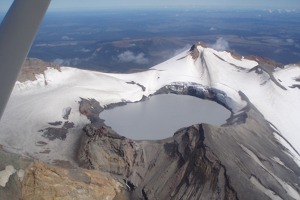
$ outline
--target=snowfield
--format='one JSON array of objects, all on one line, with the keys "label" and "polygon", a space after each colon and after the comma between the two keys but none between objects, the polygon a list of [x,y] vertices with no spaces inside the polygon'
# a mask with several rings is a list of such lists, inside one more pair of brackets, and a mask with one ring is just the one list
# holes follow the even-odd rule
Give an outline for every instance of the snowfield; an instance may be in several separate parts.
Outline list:
[{"label": "snowfield", "polygon": [[[300,105],[300,89],[292,86],[299,85],[300,67],[296,65],[288,65],[281,68],[276,68],[273,73],[274,77],[282,87],[275,83],[266,71],[248,71],[258,65],[256,61],[243,58],[237,59],[228,52],[219,52],[210,48],[204,48],[199,44],[195,46],[199,56],[195,59],[186,51],[146,71],[129,74],[113,74],[90,71],[67,67],[61,67],[60,71],[49,68],[42,74],[36,75],[36,81],[17,82],[0,123],[0,143],[7,149],[49,162],[57,160],[67,160],[73,163],[82,128],[89,121],[86,117],[80,114],[78,109],[80,98],[92,98],[100,102],[101,106],[125,101],[130,102],[140,101],[145,96],[151,95],[163,87],[175,83],[195,83],[203,86],[203,89],[212,88],[225,92],[234,102],[229,106],[233,113],[237,113],[248,104],[239,96],[239,91],[245,94],[249,100],[263,115],[266,120],[270,122],[279,141],[289,150],[289,154],[299,163],[300,141],[300,125],[299,121]],[[68,121],[74,123],[74,127],[69,129],[65,140],[47,140],[41,131],[50,127],[62,127],[47,124],[59,121],[64,122]],[[68,120],[62,118],[67,107],[72,109]]]}]

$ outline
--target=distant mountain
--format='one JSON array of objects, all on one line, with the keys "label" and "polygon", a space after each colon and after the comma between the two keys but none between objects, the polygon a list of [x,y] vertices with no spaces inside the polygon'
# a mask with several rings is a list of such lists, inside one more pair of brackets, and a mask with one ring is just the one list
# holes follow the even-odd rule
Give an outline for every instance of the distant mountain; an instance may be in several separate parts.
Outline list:
[{"label": "distant mountain", "polygon": [[[63,199],[95,199],[99,198],[116,199],[243,199],[275,199],[300,200],[300,125],[299,121],[300,103],[300,66],[296,64],[282,65],[270,60],[258,57],[244,57],[234,53],[212,49],[199,42],[187,50],[172,58],[145,71],[128,74],[106,73],[54,66],[36,60],[28,65],[31,73],[23,71],[19,77],[24,77],[17,82],[4,114],[0,122],[0,138],[1,144],[0,157],[4,162],[0,162],[0,197],[7,197],[29,199],[38,199],[44,195],[51,199],[58,196]],[[136,141],[120,135],[105,124],[98,115],[105,109],[131,102],[141,101],[150,96],[165,93],[174,93],[180,95],[188,95],[215,101],[231,111],[231,116],[223,126],[214,126],[207,124],[198,124],[178,130],[173,137],[154,141]],[[67,182],[62,191],[62,181]],[[100,183],[95,181],[94,177],[99,177]],[[37,65],[44,66],[35,71]]]}]

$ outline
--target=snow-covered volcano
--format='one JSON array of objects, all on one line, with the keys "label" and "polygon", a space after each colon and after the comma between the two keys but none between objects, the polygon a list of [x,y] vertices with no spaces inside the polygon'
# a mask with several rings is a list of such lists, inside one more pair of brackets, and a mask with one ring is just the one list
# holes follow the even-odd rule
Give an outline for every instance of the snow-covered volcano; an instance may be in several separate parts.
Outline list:
[{"label": "snow-covered volcano", "polygon": [[74,129],[81,128],[89,122],[85,116],[79,113],[78,104],[81,98],[98,100],[101,106],[122,102],[135,102],[154,94],[162,88],[167,86],[171,89],[180,86],[185,87],[191,84],[201,89],[204,93],[203,98],[210,98],[204,94],[210,90],[215,90],[215,100],[227,107],[236,116],[248,103],[240,96],[241,91],[261,113],[274,129],[274,134],[289,149],[291,154],[297,156],[300,151],[300,135],[298,131],[300,127],[298,116],[300,109],[300,104],[298,100],[300,96],[300,67],[296,64],[279,67],[273,66],[263,60],[260,62],[259,58],[252,60],[237,56],[225,51],[221,52],[204,47],[199,43],[189,50],[143,72],[128,74],[113,74],[89,71],[68,67],[55,68],[49,67],[35,76],[36,80],[17,81],[4,115],[1,121],[1,141],[4,146],[15,148],[26,152],[30,152],[29,148],[39,140],[43,140],[39,131],[49,127],[48,123],[66,120],[62,118],[67,109],[72,109],[68,121],[74,124]]},{"label": "snow-covered volcano", "polygon": [[[213,49],[204,47],[201,43],[197,43],[190,49],[146,71],[129,74],[114,74],[89,71],[68,67],[53,68],[49,67],[39,74],[35,74],[35,79],[16,83],[13,92],[0,123],[0,137],[1,143],[6,149],[23,154],[49,162],[60,160],[65,160],[76,163],[75,159],[81,136],[83,132],[82,128],[94,120],[91,116],[100,112],[103,107],[119,103],[140,101],[149,96],[161,93],[168,93],[185,94],[213,100],[223,105],[232,112],[232,116],[220,131],[220,135],[227,129],[233,128],[239,124],[248,123],[249,127],[245,129],[255,132],[254,121],[263,121],[261,126],[266,126],[264,130],[268,130],[268,134],[273,135],[278,144],[278,151],[284,154],[299,165],[292,170],[299,177],[300,155],[300,125],[299,121],[300,105],[300,66],[295,64],[281,66],[264,59],[252,57],[247,58],[224,51],[220,52]],[[299,186],[295,183],[287,183],[275,175],[259,159],[266,153],[256,149],[259,153],[254,153],[253,147],[247,147],[247,135],[242,139],[243,131],[239,140],[232,136],[241,150],[249,156],[255,163],[263,168],[280,183],[291,199],[300,199]],[[251,182],[259,188],[269,198],[283,199],[271,190],[265,187],[254,175]],[[286,163],[274,152],[273,161],[287,168]],[[257,117],[253,122],[248,120],[249,110],[253,111]],[[85,110],[83,104],[79,109],[79,104],[85,101],[89,102],[90,110]],[[265,152],[271,152],[267,145]]]}]

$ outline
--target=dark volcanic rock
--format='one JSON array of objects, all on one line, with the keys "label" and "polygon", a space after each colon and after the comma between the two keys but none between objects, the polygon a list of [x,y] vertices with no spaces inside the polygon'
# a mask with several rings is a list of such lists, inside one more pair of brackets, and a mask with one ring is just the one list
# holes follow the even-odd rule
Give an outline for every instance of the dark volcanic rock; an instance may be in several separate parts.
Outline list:
[{"label": "dark volcanic rock", "polygon": [[[79,103],[79,112],[84,115],[89,119],[91,123],[95,124],[98,123],[102,124],[103,122],[104,121],[99,118],[100,111],[101,112],[105,109],[100,106],[99,102],[94,99],[87,99],[81,98],[81,100]],[[99,126],[101,126],[100,124]]]},{"label": "dark volcanic rock", "polygon": [[[51,127],[47,128],[43,130],[38,131],[41,132],[43,132],[43,134],[42,136],[50,140],[60,139],[61,140],[65,140],[67,136],[68,130],[74,127],[74,124],[75,123],[66,121],[61,128]],[[51,125],[55,125],[57,126],[62,124],[60,122],[56,122],[54,123],[48,123]]]},{"label": "dark volcanic rock", "polygon": [[58,126],[62,125],[62,121],[57,121],[55,122],[50,122],[47,124],[54,126]]},{"label": "dark volcanic rock", "polygon": [[300,89],[300,84],[295,84],[291,86],[289,87],[291,88],[295,88]]},{"label": "dark volcanic rock", "polygon": [[112,103],[105,106],[105,109],[112,109],[119,106],[123,106],[127,104],[129,102],[127,102],[123,101],[125,102]]},{"label": "dark volcanic rock", "polygon": [[47,128],[44,130],[40,130],[44,133],[43,134],[42,136],[50,140],[60,139],[61,140],[65,140],[68,132],[68,130],[64,128],[55,128],[49,127],[51,128]]},{"label": "dark volcanic rock", "polygon": [[110,173],[120,180],[124,180],[130,190],[132,199],[223,199],[237,199],[236,193],[232,188],[229,183],[226,176],[226,170],[212,153],[204,148],[202,128],[198,126],[194,126],[189,128],[179,131],[174,137],[164,141],[140,142],[133,141],[119,136],[112,132],[101,133],[94,129],[86,129],[87,134],[83,139],[79,157],[82,166],[92,169],[96,169]]},{"label": "dark volcanic rock", "polygon": [[128,84],[136,85],[140,87],[141,87],[141,88],[144,92],[146,89],[146,87],[140,84],[133,81],[129,82],[125,82]]},{"label": "dark volcanic rock", "polygon": [[63,119],[68,120],[69,118],[69,116],[71,112],[72,108],[70,107],[66,107],[68,108],[64,108],[63,111]]},{"label": "dark volcanic rock", "polygon": [[68,129],[70,129],[74,127],[74,123],[72,122],[70,122],[66,121],[63,126],[63,128]]}]

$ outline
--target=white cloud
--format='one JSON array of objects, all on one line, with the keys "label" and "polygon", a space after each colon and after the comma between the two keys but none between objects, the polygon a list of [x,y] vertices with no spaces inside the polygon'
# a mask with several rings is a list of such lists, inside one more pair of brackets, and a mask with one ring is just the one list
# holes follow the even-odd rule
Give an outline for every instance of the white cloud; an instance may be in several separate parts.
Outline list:
[{"label": "white cloud", "polygon": [[294,40],[289,38],[285,40],[287,41],[286,42],[290,44],[294,44]]},{"label": "white cloud", "polygon": [[58,58],[54,60],[53,59],[53,63],[60,65],[63,65],[64,64],[64,60],[59,58]]},{"label": "white cloud", "polygon": [[82,48],[81,50],[80,48],[80,52],[87,53],[92,51],[90,49]]},{"label": "white cloud", "polygon": [[219,37],[221,38],[218,38],[216,42],[214,44],[210,45],[213,49],[220,51],[230,50],[229,49],[229,44],[223,37]]},{"label": "white cloud", "polygon": [[110,27],[105,30],[107,32],[118,32],[123,31],[121,29],[113,27]]},{"label": "white cloud", "polygon": [[298,56],[300,56],[300,53],[296,52],[294,52],[291,54]]},{"label": "white cloud", "polygon": [[[54,59],[52,62],[59,65],[64,66],[80,66],[81,63],[86,61],[87,62],[91,61],[92,60],[96,57],[97,57],[97,53],[95,52],[93,53],[91,54],[93,55],[83,58],[79,58],[77,57],[64,59],[58,58]],[[89,48],[84,50],[87,52],[90,52]],[[88,50],[89,50],[89,51],[86,51]],[[82,49],[81,50],[82,52]]]},{"label": "white cloud", "polygon": [[185,51],[190,49],[192,45],[188,44],[186,44],[183,48],[177,49],[174,51],[174,56],[175,56]]},{"label": "white cloud", "polygon": [[280,53],[284,51],[281,49],[277,49],[273,52],[276,54],[279,54]]},{"label": "white cloud", "polygon": [[80,59],[76,57],[77,58],[68,59],[64,59],[58,58],[54,60],[53,59],[53,63],[63,66],[76,66],[80,64],[81,62],[81,60]]},{"label": "white cloud", "polygon": [[124,62],[133,62],[139,64],[146,64],[150,61],[145,57],[144,53],[139,53],[135,55],[133,52],[129,51],[126,51],[118,55],[119,61]]},{"label": "white cloud", "polygon": [[72,40],[74,39],[68,36],[62,36],[61,39],[64,40]]},{"label": "white cloud", "polygon": [[217,29],[215,27],[211,27],[210,30],[211,31],[213,31]]},{"label": "white cloud", "polygon": [[279,44],[283,42],[282,39],[276,38],[270,38],[263,40],[264,41],[271,44]]}]

